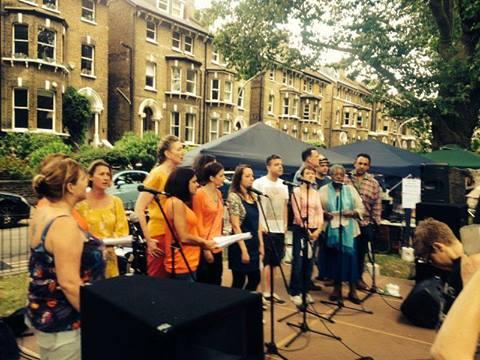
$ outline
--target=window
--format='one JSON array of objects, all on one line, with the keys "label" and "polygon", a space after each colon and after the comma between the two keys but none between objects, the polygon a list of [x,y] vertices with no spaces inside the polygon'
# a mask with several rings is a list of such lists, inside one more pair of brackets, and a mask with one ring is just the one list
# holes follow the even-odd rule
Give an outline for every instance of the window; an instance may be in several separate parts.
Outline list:
[{"label": "window", "polygon": [[218,128],[219,126],[219,122],[217,118],[213,118],[211,119],[210,120],[210,141],[215,140],[218,138],[218,134],[219,130]]},{"label": "window", "polygon": [[37,97],[37,128],[41,129],[54,130],[55,106],[55,102],[54,93],[49,91],[39,90]]},{"label": "window", "polygon": [[176,31],[173,31],[172,36],[172,48],[178,50],[180,50],[181,46],[181,36],[180,32]]},{"label": "window", "polygon": [[28,57],[29,46],[28,33],[28,26],[26,25],[15,24],[14,27],[14,50],[13,48],[14,57]]},{"label": "window", "polygon": [[244,89],[243,87],[239,87],[237,93],[237,105],[239,108],[243,108],[244,104]]},{"label": "window", "polygon": [[13,118],[13,128],[28,128],[29,107],[28,100],[28,89],[14,89],[13,94],[14,111]]},{"label": "window", "polygon": [[311,118],[313,121],[318,121],[318,104],[316,103],[314,103],[312,107],[312,111]]},{"label": "window", "polygon": [[289,115],[289,98],[287,97],[286,96],[283,100],[283,114],[285,115]]},{"label": "window", "polygon": [[172,92],[181,92],[181,72],[180,68],[176,67],[172,67],[171,89]]},{"label": "window", "polygon": [[346,126],[350,125],[350,114],[349,112],[345,112],[344,115],[343,124]]},{"label": "window", "polygon": [[271,94],[269,95],[268,106],[268,113],[273,114],[274,112],[274,106],[275,98],[273,94]]},{"label": "window", "polygon": [[389,126],[388,122],[384,122],[383,129],[384,132],[388,132],[389,130]]},{"label": "window", "polygon": [[154,41],[155,43],[156,39],[156,26],[155,22],[151,21],[147,21],[146,26],[146,36],[147,40]]},{"label": "window", "polygon": [[156,89],[156,64],[152,62],[147,62],[146,65],[146,69],[145,86],[146,88],[155,89]]},{"label": "window", "polygon": [[185,35],[184,40],[184,50],[186,53],[193,54],[193,38],[190,36]]},{"label": "window", "polygon": [[188,113],[186,114],[185,125],[185,141],[188,142],[194,143],[195,141],[195,129],[196,115],[194,114]]},{"label": "window", "polygon": [[172,112],[171,114],[170,133],[172,135],[174,135],[180,138],[180,114],[177,112]]},{"label": "window", "polygon": [[291,73],[287,73],[288,82],[288,86],[293,86],[293,74]]},{"label": "window", "polygon": [[169,11],[169,0],[157,0],[157,7],[161,10],[167,12]]},{"label": "window", "polygon": [[357,116],[357,127],[362,127],[363,125],[363,119],[362,114],[360,111]]},{"label": "window", "polygon": [[219,54],[217,51],[213,51],[212,54],[212,62],[215,63],[219,63],[220,59],[220,55]]},{"label": "window", "polygon": [[191,70],[187,70],[186,87],[186,91],[187,93],[196,94],[196,72],[197,71],[189,69]]},{"label": "window", "polygon": [[292,114],[294,116],[298,116],[298,99],[296,98],[293,99]]},{"label": "window", "polygon": [[49,9],[53,10],[57,10],[57,0],[43,0],[43,7]]},{"label": "window", "polygon": [[81,74],[88,75],[94,75],[94,47],[90,45],[81,45]]},{"label": "window", "polygon": [[303,119],[305,120],[309,120],[310,118],[310,105],[309,103],[305,103],[304,105],[303,114]]},{"label": "window", "polygon": [[220,84],[218,79],[213,79],[211,83],[211,94],[210,99],[218,101],[219,99]]},{"label": "window", "polygon": [[271,69],[270,71],[269,69],[269,80],[274,81],[275,81],[275,69]]},{"label": "window", "polygon": [[230,103],[232,103],[232,82],[230,81],[225,81],[224,92],[224,101]]},{"label": "window", "polygon": [[93,0],[82,0],[82,13],[81,17],[86,20],[93,21],[95,20],[95,1]]},{"label": "window", "polygon": [[223,135],[226,135],[231,133],[231,121],[229,120],[223,120]]},{"label": "window", "polygon": [[41,59],[47,61],[55,61],[55,34],[53,31],[46,29],[41,29],[38,34],[38,38],[37,55],[38,59]]},{"label": "window", "polygon": [[173,0],[172,3],[172,15],[182,18],[184,17],[184,1],[180,0]]},{"label": "window", "polygon": [[287,71],[284,70],[282,74],[283,75],[282,79],[282,83],[285,84],[287,84],[287,80],[288,76]]},{"label": "window", "polygon": [[304,86],[303,90],[309,93],[312,93],[313,87],[313,80],[311,79],[305,79],[304,82]]}]

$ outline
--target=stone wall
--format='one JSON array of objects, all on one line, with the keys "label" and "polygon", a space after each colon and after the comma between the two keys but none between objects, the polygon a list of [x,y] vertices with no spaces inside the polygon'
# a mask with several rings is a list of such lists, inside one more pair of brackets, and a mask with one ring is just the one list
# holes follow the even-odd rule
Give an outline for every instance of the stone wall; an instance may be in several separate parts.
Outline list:
[{"label": "stone wall", "polygon": [[37,203],[37,199],[32,189],[31,180],[0,180],[0,192],[8,192],[23,196],[31,205],[35,205]]}]

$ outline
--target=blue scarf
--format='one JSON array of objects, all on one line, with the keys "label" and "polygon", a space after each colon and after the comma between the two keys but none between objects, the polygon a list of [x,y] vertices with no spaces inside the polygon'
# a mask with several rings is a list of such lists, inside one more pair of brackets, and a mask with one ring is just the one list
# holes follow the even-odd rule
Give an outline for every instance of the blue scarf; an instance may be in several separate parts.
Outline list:
[{"label": "blue scarf", "polygon": [[[341,201],[337,201],[337,193],[331,182],[328,186],[328,198],[326,211],[331,212],[337,212],[338,214],[340,203],[341,205],[342,211],[351,210],[355,209],[354,201],[351,193],[347,186],[343,185],[339,194]],[[341,226],[342,232],[342,252],[344,253],[353,254],[354,250],[354,219],[348,218],[347,225]],[[327,227],[327,246],[340,249],[339,228],[332,228],[330,222]],[[346,219],[342,215],[342,222]]]}]

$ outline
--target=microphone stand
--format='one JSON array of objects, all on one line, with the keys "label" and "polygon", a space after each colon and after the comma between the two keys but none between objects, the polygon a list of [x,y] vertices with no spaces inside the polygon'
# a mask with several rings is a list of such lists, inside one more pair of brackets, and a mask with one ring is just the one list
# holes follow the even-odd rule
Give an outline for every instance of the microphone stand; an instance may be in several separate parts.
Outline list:
[{"label": "microphone stand", "polygon": [[336,306],[333,312],[326,318],[329,322],[334,323],[333,317],[343,309],[348,309],[370,314],[373,314],[373,312],[364,308],[357,308],[344,305],[341,293],[342,293],[342,283],[341,276],[343,264],[343,239],[342,210],[342,194],[343,184],[341,184],[340,190],[338,194],[337,201],[337,208],[339,215],[339,229],[338,227],[339,235],[339,264],[337,274],[335,281],[337,284],[340,283],[340,297],[337,302],[327,301],[324,300],[320,301],[323,304],[332,305]]},{"label": "microphone stand", "polygon": [[[275,342],[274,327],[274,301],[273,297],[274,289],[273,266],[273,259],[270,255],[270,272],[269,276],[270,280],[270,317],[271,335],[270,342],[265,343],[266,349],[266,354],[276,355],[282,359],[289,360],[280,353],[277,346]],[[262,201],[258,197],[256,201],[259,206],[265,223],[268,234],[270,234],[270,228],[268,224],[265,212],[263,206]],[[273,241],[274,240],[270,239],[269,244],[270,249],[270,253],[276,257],[276,260],[278,260],[278,255],[274,246],[273,245]],[[279,267],[284,281],[286,286],[286,280],[280,263]]]},{"label": "microphone stand", "polygon": [[195,281],[195,276],[194,278],[193,273],[184,253],[181,245],[177,237],[172,225],[166,216],[166,214],[158,198],[158,195],[154,195],[154,199],[156,203],[159,207],[162,214],[170,231],[172,235],[173,240],[173,244],[171,245],[172,253],[171,257],[172,259],[172,273],[171,277],[175,279],[175,249],[179,250],[183,260],[185,263],[192,281]]},{"label": "microphone stand", "polygon": [[[308,309],[309,304],[307,304],[306,297],[306,290],[308,251],[308,243],[309,239],[308,228],[309,221],[308,202],[310,185],[307,184],[307,210],[306,217],[302,219],[304,234],[301,253],[302,269],[302,306],[294,312],[278,320],[279,323],[297,314],[302,313],[302,322],[298,324],[287,322],[288,326],[294,327],[299,329],[296,335],[285,344],[287,348],[304,333],[310,332],[339,340],[341,340],[341,338],[335,335],[314,330],[309,327],[306,316],[307,313],[321,319],[329,320],[318,313]],[[289,191],[291,191],[293,195],[294,203],[301,217],[301,209],[291,186],[293,185],[289,185]]]}]

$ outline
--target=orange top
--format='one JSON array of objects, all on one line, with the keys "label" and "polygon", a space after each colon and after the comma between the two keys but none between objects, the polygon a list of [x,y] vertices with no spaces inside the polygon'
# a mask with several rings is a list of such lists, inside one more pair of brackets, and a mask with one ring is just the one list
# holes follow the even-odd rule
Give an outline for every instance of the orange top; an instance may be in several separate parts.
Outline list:
[{"label": "orange top", "polygon": [[[77,208],[72,208],[72,213],[71,211],[72,216],[75,220],[80,228],[84,231],[87,232],[89,231],[89,227],[87,222],[79,213],[76,209]],[[43,198],[38,201],[37,206],[39,208],[46,206],[49,202],[48,198]]]},{"label": "orange top", "polygon": [[[180,244],[186,259],[192,271],[196,271],[197,270],[200,258],[201,250],[198,245],[188,244]],[[173,241],[173,238],[169,228],[166,225],[165,240],[165,257],[164,264],[167,272],[172,273],[172,250],[171,246]],[[191,209],[182,202],[184,208],[185,206],[187,227],[188,233],[193,235],[198,236],[197,222],[197,217]],[[175,264],[175,274],[184,274],[188,273],[188,268],[178,248],[175,252],[174,260]],[[175,232],[173,217],[174,219],[173,208],[173,201],[182,201],[177,198],[171,197],[166,200],[165,203],[164,208],[167,218]]]},{"label": "orange top", "polygon": [[[149,233],[152,237],[161,235],[165,234],[165,221],[160,209],[153,198],[148,207],[149,214],[148,229]],[[145,186],[155,189],[159,191],[164,191],[165,185],[168,178],[168,174],[156,167],[157,168],[152,169],[147,177],[144,182]],[[164,206],[166,200],[166,196],[159,196],[161,205]]]},{"label": "orange top", "polygon": [[[214,237],[222,235],[223,216],[224,210],[221,192],[217,188],[217,199],[216,203],[208,194],[204,187],[198,189],[196,193],[193,197],[193,210],[198,219],[198,224],[197,224],[199,236],[210,241]],[[211,252],[217,253],[222,252],[221,248]]]}]

